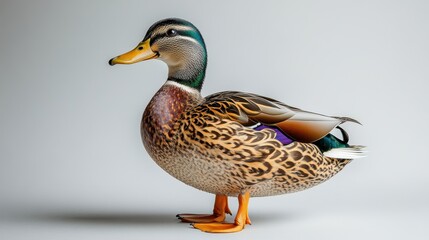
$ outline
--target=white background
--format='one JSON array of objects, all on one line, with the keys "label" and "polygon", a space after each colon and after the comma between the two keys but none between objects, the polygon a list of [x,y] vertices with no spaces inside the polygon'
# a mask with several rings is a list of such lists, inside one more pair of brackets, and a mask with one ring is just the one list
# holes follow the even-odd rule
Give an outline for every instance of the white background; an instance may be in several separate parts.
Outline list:
[{"label": "white background", "polygon": [[[67,1],[2,1],[0,8],[0,239],[11,239],[292,239],[427,239],[429,218],[428,135],[429,26],[429,2],[425,1],[226,1]],[[139,129],[141,114],[151,97],[166,79],[167,67],[160,61],[143,62],[135,65],[110,67],[107,63],[109,59],[134,47],[154,22],[167,17],[180,17],[193,22],[201,31],[208,47],[209,61],[203,95],[225,90],[238,90],[262,94],[304,109],[330,115],[343,115],[359,119],[364,125],[348,124],[344,126],[350,133],[352,143],[367,145],[370,151],[368,157],[354,161],[335,177],[319,186],[302,192],[274,197],[250,199],[250,214],[253,224],[238,234],[216,235],[203,233],[177,221],[174,216],[181,212],[211,212],[214,196],[187,186],[168,175],[149,158],[141,143]],[[230,203],[234,211],[238,208],[235,198]]]}]

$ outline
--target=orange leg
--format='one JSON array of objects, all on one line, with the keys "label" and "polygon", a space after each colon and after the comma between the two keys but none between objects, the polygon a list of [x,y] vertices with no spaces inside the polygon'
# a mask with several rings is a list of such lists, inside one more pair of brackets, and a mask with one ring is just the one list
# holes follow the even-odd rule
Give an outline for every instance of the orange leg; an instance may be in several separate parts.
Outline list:
[{"label": "orange leg", "polygon": [[226,195],[223,195],[217,194],[215,200],[214,208],[213,210],[213,214],[178,214],[177,216],[182,222],[195,223],[205,223],[218,222],[222,222],[224,221],[226,217],[226,213],[231,214],[231,212],[228,206],[228,200]]},{"label": "orange leg", "polygon": [[239,206],[236,217],[234,223],[197,223],[193,224],[194,227],[201,230],[201,231],[215,233],[229,233],[241,231],[245,226],[245,224],[251,224],[250,219],[248,216],[248,206],[250,195],[247,191],[245,194],[241,194],[238,196]]}]

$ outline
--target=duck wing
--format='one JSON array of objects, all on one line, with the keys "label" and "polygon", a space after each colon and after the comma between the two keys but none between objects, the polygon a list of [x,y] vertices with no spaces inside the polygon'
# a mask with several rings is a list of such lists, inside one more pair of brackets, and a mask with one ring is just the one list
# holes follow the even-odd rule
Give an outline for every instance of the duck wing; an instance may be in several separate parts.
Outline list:
[{"label": "duck wing", "polygon": [[301,142],[310,143],[319,140],[328,134],[332,129],[345,122],[351,122],[360,123],[353,119],[345,117],[333,117],[306,111],[293,107],[287,105],[279,101],[269,98],[250,93],[231,91],[226,91],[207,96],[202,104],[197,108],[204,111],[209,112],[219,117],[229,119],[239,123],[245,126],[252,126],[256,124],[260,124],[277,127],[285,134],[295,140]]}]

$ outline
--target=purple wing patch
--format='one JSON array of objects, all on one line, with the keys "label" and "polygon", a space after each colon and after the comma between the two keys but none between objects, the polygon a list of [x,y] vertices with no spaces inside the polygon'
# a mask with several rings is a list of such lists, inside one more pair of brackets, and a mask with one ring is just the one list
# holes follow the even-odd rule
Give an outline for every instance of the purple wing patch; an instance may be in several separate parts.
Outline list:
[{"label": "purple wing patch", "polygon": [[283,145],[287,145],[293,142],[293,140],[287,136],[281,131],[276,127],[274,126],[269,126],[261,124],[253,129],[260,131],[264,129],[268,128],[275,131],[276,133],[276,140],[280,141]]}]

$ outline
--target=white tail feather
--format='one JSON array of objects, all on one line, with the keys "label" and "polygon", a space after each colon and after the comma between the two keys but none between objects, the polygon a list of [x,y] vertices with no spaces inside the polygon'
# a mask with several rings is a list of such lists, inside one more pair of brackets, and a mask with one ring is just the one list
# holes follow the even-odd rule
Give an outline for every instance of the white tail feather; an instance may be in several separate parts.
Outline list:
[{"label": "white tail feather", "polygon": [[354,159],[366,157],[366,155],[367,151],[366,151],[364,146],[351,146],[347,148],[335,148],[323,153],[326,157],[341,159]]}]

